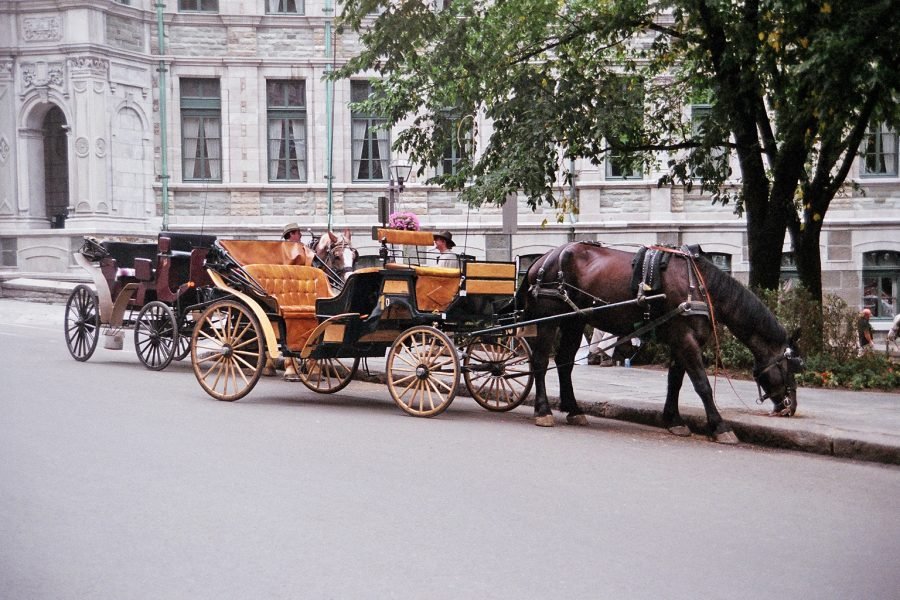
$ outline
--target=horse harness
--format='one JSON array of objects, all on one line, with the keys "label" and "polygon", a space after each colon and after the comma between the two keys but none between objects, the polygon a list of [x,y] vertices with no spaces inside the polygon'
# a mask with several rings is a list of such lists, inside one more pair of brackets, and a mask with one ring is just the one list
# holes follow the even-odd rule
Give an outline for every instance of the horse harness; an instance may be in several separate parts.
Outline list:
[{"label": "horse harness", "polygon": [[[604,346],[602,350],[613,348],[653,330],[677,316],[704,316],[710,319],[711,311],[707,300],[693,300],[693,290],[698,290],[699,296],[706,299],[705,289],[699,284],[694,259],[700,255],[701,250],[699,246],[683,246],[679,248],[664,246],[642,246],[632,262],[633,271],[632,289],[636,291],[635,303],[644,308],[643,324],[628,334],[618,337],[614,343]],[[661,291],[662,285],[661,273],[667,266],[672,255],[684,256],[688,264],[689,291],[687,299],[672,310],[656,318],[651,320],[651,306],[648,298]],[[570,289],[590,298],[593,310],[601,310],[607,302],[565,281],[563,269],[557,270],[557,280],[544,283],[545,268],[540,267],[535,283],[530,286],[528,291],[535,298],[544,298],[556,300],[564,303],[580,314],[584,314],[585,310],[578,306],[569,296]],[[580,242],[587,244],[603,246],[600,242]]]}]

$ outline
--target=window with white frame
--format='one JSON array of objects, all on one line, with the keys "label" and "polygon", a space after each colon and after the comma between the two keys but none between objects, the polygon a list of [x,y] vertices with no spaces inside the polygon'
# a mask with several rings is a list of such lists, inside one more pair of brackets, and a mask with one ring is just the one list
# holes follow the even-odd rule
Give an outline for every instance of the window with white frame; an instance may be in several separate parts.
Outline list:
[{"label": "window with white frame", "polygon": [[621,97],[624,103],[624,117],[622,121],[621,130],[610,134],[610,147],[606,156],[606,179],[641,179],[643,175],[642,158],[638,155],[628,153],[614,147],[628,144],[641,138],[643,128],[644,112],[644,96],[643,83],[640,78],[629,76],[620,76],[615,85],[621,86]]},{"label": "window with white frame", "polygon": [[279,14],[300,15],[304,14],[305,10],[304,0],[265,0],[267,14]]},{"label": "window with white frame", "polygon": [[[709,149],[699,164],[693,165],[692,174],[696,178],[708,173],[710,177],[714,172],[718,172],[721,168],[727,168],[728,154],[725,148],[717,146]],[[692,136],[699,139],[703,137],[706,133],[706,128],[710,121],[712,113],[712,108],[710,104],[704,103],[695,103],[690,106],[691,120]]]},{"label": "window with white frame", "polygon": [[863,293],[863,306],[870,309],[874,318],[893,318],[897,313],[898,288],[900,288],[900,252],[894,251],[874,251],[863,253],[863,271],[862,275]]},{"label": "window with white frame", "polygon": [[221,105],[220,82],[216,79],[182,78],[180,82],[182,153],[183,181],[222,181],[221,160]]},{"label": "window with white frame", "polygon": [[[387,181],[389,174],[388,170],[390,158],[390,142],[389,131],[385,128],[386,120],[378,116],[365,113],[354,109],[351,116],[352,176],[353,181]],[[362,102],[369,98],[373,92],[371,83],[367,81],[351,81],[351,101],[355,103]]]},{"label": "window with white frame", "polygon": [[267,86],[268,147],[269,173],[269,181],[307,181],[305,81],[299,80],[268,80]]},{"label": "window with white frame", "polygon": [[862,158],[861,176],[869,177],[896,177],[898,173],[898,139],[897,132],[888,128],[886,124],[880,124],[869,128],[860,147],[860,154]]},{"label": "window with white frame", "polygon": [[780,280],[781,288],[786,291],[799,287],[800,283],[798,270],[796,264],[795,257],[793,252],[783,252],[781,257]]},{"label": "window with white frame", "polygon": [[440,127],[447,140],[441,161],[438,166],[437,172],[441,175],[456,175],[459,161],[471,151],[472,143],[472,129],[458,118],[447,118],[441,122]]},{"label": "window with white frame", "polygon": [[195,12],[218,12],[219,8],[218,4],[218,0],[178,0],[178,11]]}]

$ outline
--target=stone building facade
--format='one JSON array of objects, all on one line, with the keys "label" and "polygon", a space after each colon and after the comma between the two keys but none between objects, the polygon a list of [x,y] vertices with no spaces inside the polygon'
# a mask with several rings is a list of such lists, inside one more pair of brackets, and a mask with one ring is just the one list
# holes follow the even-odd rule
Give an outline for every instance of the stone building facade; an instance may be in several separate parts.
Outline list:
[{"label": "stone building facade", "polygon": [[[389,164],[402,157],[390,156],[389,135],[370,128],[378,119],[352,113],[349,104],[366,81],[336,81],[331,95],[322,77],[331,64],[340,64],[359,50],[355,36],[330,32],[333,0],[58,0],[0,0],[0,272],[77,272],[70,257],[84,235],[155,235],[163,224],[173,230],[275,239],[283,223],[294,220],[314,230],[349,227],[362,254],[374,254],[377,246],[368,233],[377,220],[377,197],[389,195]],[[570,239],[599,240],[614,244],[699,243],[738,278],[745,280],[748,268],[744,221],[699,193],[656,185],[657,173],[624,176],[609,165],[595,166],[577,163],[574,189],[561,191],[576,199],[579,214],[560,217],[552,208],[533,212],[524,205],[470,209],[452,193],[424,185],[414,172],[396,202],[396,208],[417,213],[426,228],[452,229],[462,251],[480,258],[502,259],[540,253]],[[900,282],[900,179],[897,172],[897,138],[893,131],[873,131],[851,176],[861,187],[850,187],[831,206],[822,240],[823,276],[827,291],[839,293],[852,305],[876,305],[876,325],[895,313]],[[163,22],[164,52],[160,55],[157,22]],[[790,277],[790,247],[785,246],[785,277]],[[328,183],[329,136],[332,140],[331,187]],[[491,124],[479,123],[478,131],[486,136]]]}]

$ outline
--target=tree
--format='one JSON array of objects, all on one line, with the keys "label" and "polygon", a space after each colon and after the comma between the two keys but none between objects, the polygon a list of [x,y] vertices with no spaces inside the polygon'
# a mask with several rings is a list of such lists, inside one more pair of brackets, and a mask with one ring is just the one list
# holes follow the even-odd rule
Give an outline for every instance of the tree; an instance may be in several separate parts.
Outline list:
[{"label": "tree", "polygon": [[[471,129],[483,114],[492,125],[486,144],[465,154],[455,170],[428,180],[461,192],[469,203],[502,202],[511,192],[522,192],[531,206],[557,203],[553,188],[570,182],[569,159],[582,158],[597,164],[608,152],[663,170],[660,185],[699,185],[716,202],[731,203],[747,220],[751,287],[777,288],[785,234],[789,231],[802,284],[821,300],[820,233],[830,202],[843,188],[852,161],[870,123],[898,124],[898,20],[894,0],[666,0],[449,0],[436,5],[422,0],[345,0],[338,30],[358,32],[364,50],[335,73],[337,78],[365,72],[378,80],[367,108],[385,116],[391,125],[411,119],[394,144],[421,167],[437,165],[456,131],[446,126],[450,114]],[[690,98],[708,99],[704,118],[692,120],[685,107]],[[739,174],[729,171],[731,155],[740,167]]]}]

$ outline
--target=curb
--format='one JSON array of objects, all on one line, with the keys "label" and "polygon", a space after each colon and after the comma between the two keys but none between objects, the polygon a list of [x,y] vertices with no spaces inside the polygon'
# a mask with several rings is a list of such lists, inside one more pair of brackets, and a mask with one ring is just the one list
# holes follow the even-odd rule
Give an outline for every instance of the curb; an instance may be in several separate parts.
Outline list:
[{"label": "curb", "polygon": [[[826,432],[790,431],[775,427],[725,418],[743,444],[823,455],[838,458],[895,465],[900,465],[900,448],[887,444],[849,438],[843,435]],[[608,401],[595,402],[578,402],[579,406],[588,416],[617,420],[663,429],[661,409],[629,406]],[[682,417],[694,434],[706,436],[706,414],[690,414],[683,410]],[[370,370],[368,374],[361,367],[353,378],[370,383],[386,384],[386,373]],[[464,384],[460,383],[457,395],[466,397],[470,396]],[[551,398],[551,406],[558,411],[558,398]],[[523,402],[522,406],[533,406],[533,400],[529,398]]]}]

